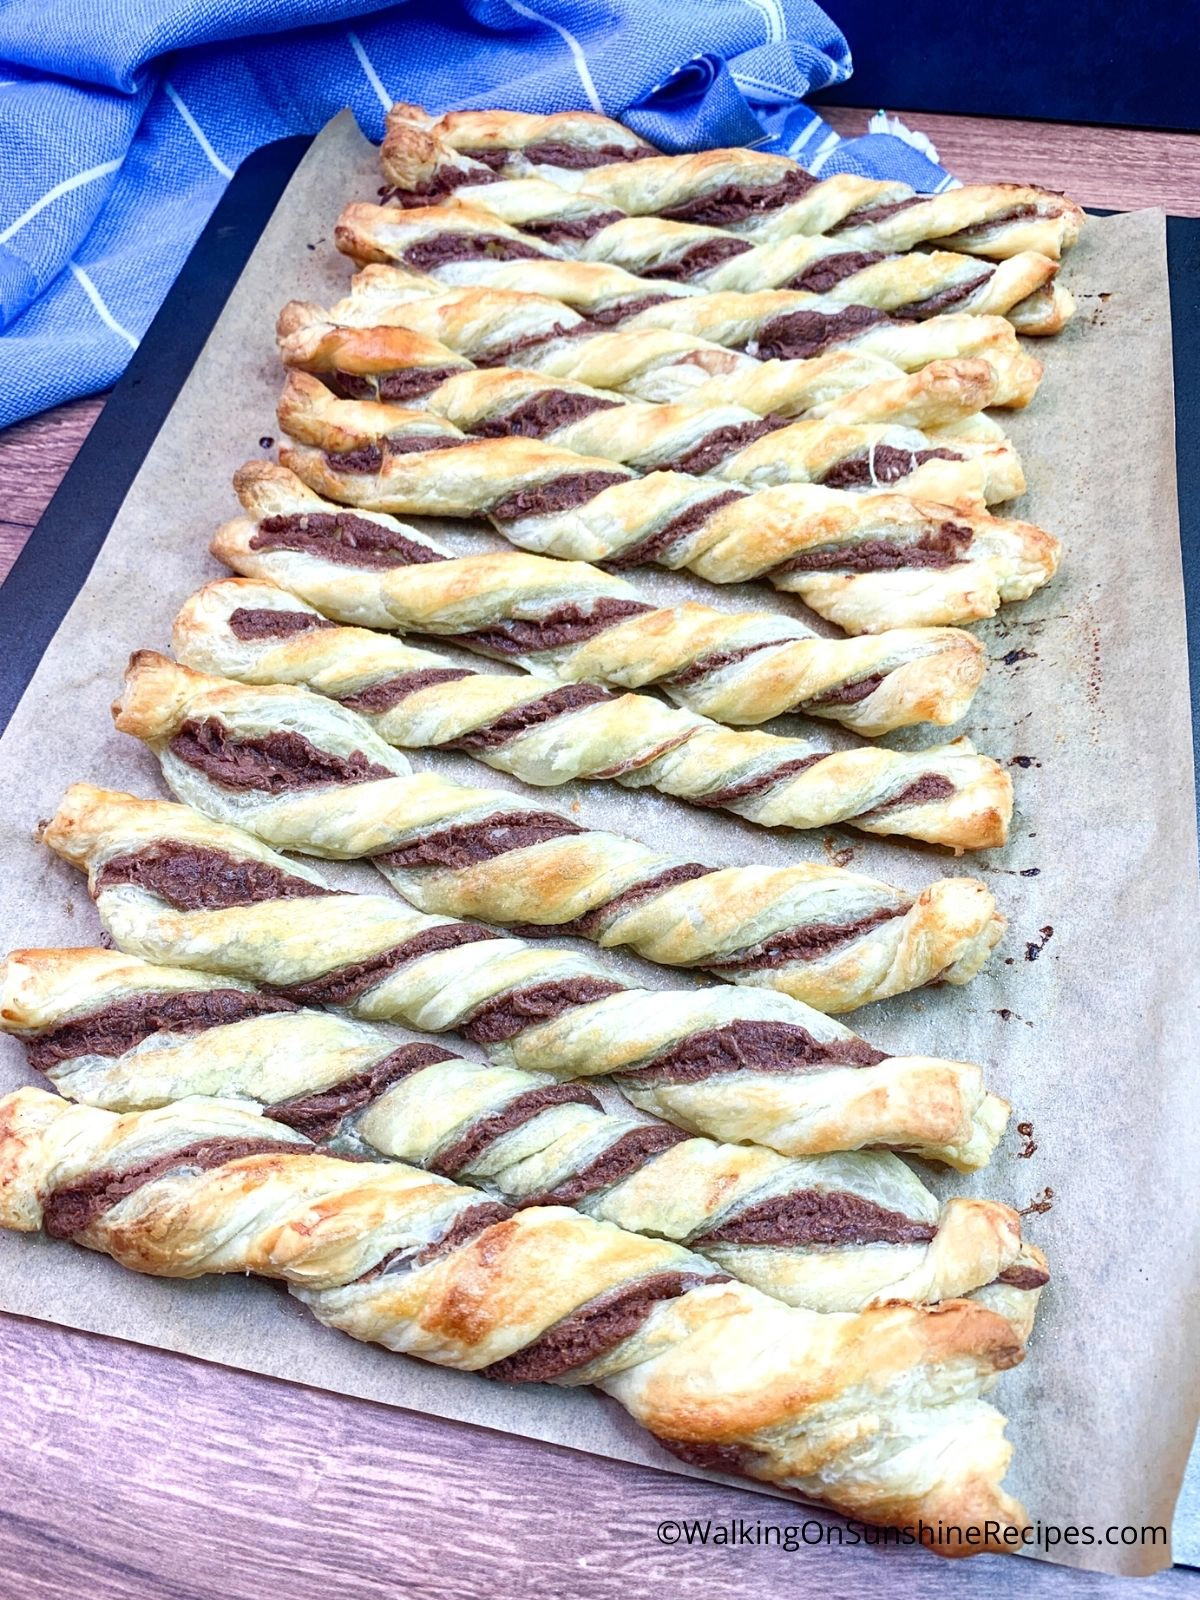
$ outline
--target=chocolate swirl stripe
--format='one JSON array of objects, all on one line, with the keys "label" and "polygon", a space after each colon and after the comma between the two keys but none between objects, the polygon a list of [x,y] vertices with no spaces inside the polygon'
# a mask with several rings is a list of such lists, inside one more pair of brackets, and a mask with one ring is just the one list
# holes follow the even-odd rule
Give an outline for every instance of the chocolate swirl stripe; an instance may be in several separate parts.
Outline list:
[{"label": "chocolate swirl stripe", "polygon": [[[23,1042],[31,1063],[69,1100],[121,1113],[149,1110],[196,1094],[255,1102],[268,1117],[340,1153],[398,1159],[471,1185],[511,1207],[565,1203],[595,1218],[696,1249],[718,1268],[787,1303],[827,1311],[854,1311],[893,1300],[936,1302],[969,1293],[1014,1272],[1031,1283],[1033,1252],[1021,1242],[1019,1218],[1009,1208],[984,1200],[958,1198],[941,1206],[901,1160],[881,1150],[797,1159],[752,1146],[721,1144],[604,1108],[583,1085],[555,1084],[516,1069],[481,1065],[427,1044],[401,1045],[360,1022],[309,1010],[276,1011],[264,994],[261,1014],[238,1017],[213,1014],[212,996],[230,993],[228,980],[99,950],[15,951],[0,970],[0,1027]],[[115,1022],[135,1010],[156,1020],[135,1049]]]},{"label": "chocolate swirl stripe", "polygon": [[[845,241],[791,234],[758,243],[713,226],[659,217],[631,217],[583,195],[569,196],[538,179],[461,189],[450,210],[434,203],[385,215],[381,226],[395,259],[411,271],[438,271],[467,258],[557,258],[616,267],[637,278],[647,300],[665,283],[685,284],[700,292],[774,291],[793,294],[799,303],[820,306],[863,305],[914,321],[949,312],[1004,316],[1019,334],[1046,335],[1058,332],[1074,311],[1071,295],[1056,284],[1057,262],[1034,250],[1024,250],[995,265],[949,250],[902,253],[863,250]],[[343,212],[337,241],[347,254],[372,260],[358,240],[381,227],[376,207],[354,203]]]},{"label": "chocolate swirl stripe", "polygon": [[[567,1081],[610,1074],[638,1108],[692,1132],[736,1143],[752,1141],[790,1156],[876,1146],[910,1150],[967,1170],[984,1165],[1005,1127],[1007,1106],[985,1090],[978,1066],[923,1058],[884,1057],[840,1024],[778,991],[727,985],[647,991],[619,981],[589,956],[527,944],[476,925],[423,914],[390,896],[335,893],[249,900],[245,862],[291,876],[292,863],[239,829],[212,822],[188,808],[75,785],[43,831],[43,842],[87,875],[101,921],[119,949],[146,959],[263,986],[272,994],[302,1004],[339,1004],[366,1021],[395,1021],[432,1034],[459,1031],[481,1043],[494,1063]],[[138,869],[146,854],[176,859],[172,873]]]},{"label": "chocolate swirl stripe", "polygon": [[[629,459],[646,470],[678,471],[752,489],[788,482],[867,487],[886,481],[948,504],[989,504],[1012,498],[1025,488],[1019,456],[999,425],[978,413],[996,387],[986,362],[934,362],[913,376],[891,380],[853,389],[820,409],[830,416],[762,416],[748,407],[690,402],[683,411],[658,408],[637,412],[601,405],[573,422],[577,438],[595,437],[601,450],[595,461]],[[363,312],[290,305],[281,317],[280,354],[287,369],[319,377],[331,393],[353,401],[389,399],[385,379],[410,372],[410,359],[425,360],[440,380],[425,391],[425,400],[457,373],[443,365],[459,352],[484,372],[472,382],[447,391],[459,417],[488,416],[478,401],[528,363],[548,378],[585,384],[588,399],[621,392],[621,344],[628,346],[639,369],[656,353],[635,333],[601,334],[602,348],[571,336],[589,325],[557,304],[510,291],[476,290],[456,297],[408,301],[390,311],[384,325],[335,322],[332,317],[379,316],[373,300]],[[416,495],[421,471],[442,478],[443,499],[412,501],[389,509],[471,515],[496,514],[497,496],[456,478],[446,450],[407,449]],[[502,481],[525,464],[528,453],[491,448],[489,469]],[[550,319],[547,326],[519,352],[495,341],[498,333]],[[897,453],[875,475],[850,467],[882,445]],[[280,419],[286,422],[305,390],[284,394]],[[357,445],[354,413],[337,417]],[[564,372],[553,356],[567,347],[575,347]],[[641,440],[625,437],[633,418],[640,418]],[[528,485],[519,475],[500,498]],[[500,368],[488,385],[485,369]],[[456,463],[470,478],[470,462]],[[550,445],[540,451],[549,466]]]},{"label": "chocolate swirl stripe", "polygon": [[817,860],[777,868],[709,866],[688,862],[630,838],[584,826],[560,812],[531,808],[527,799],[509,791],[468,787],[427,771],[418,773],[357,714],[322,697],[290,686],[248,686],[193,671],[151,651],[133,657],[114,714],[117,728],[142,740],[158,756],[167,783],[178,796],[215,820],[238,823],[272,846],[338,859],[369,859],[404,896],[426,912],[471,917],[536,931],[579,934],[610,948],[624,945],[662,965],[699,967],[731,981],[773,988],[835,1013],[936,981],[966,983],[980,971],[1005,926],[989,891],[975,878],[941,878],[915,895]]},{"label": "chocolate swirl stripe", "polygon": [[[856,491],[904,486],[909,466],[917,462],[914,479],[945,466],[942,450],[886,442],[909,437],[907,429],[842,429],[822,421],[826,442],[812,438],[813,451],[843,450],[848,432],[855,446],[816,483],[791,482],[749,491],[711,473],[696,477],[675,468],[704,461],[741,440],[745,456],[784,433],[764,434],[765,422],[746,423],[732,407],[697,418],[689,407],[616,406],[556,430],[543,442],[518,435],[492,439],[534,399],[546,399],[546,416],[560,403],[582,398],[522,374],[466,374],[477,395],[454,379],[445,405],[484,436],[460,434],[435,456],[407,452],[407,414],[393,407],[337,401],[314,378],[293,373],[280,404],[280,423],[299,443],[283,459],[312,489],[361,510],[422,513],[436,504],[455,514],[490,517],[494,526],[515,546],[571,560],[596,560],[618,569],[649,563],[687,570],[718,584],[765,578],[781,591],[798,593],[813,610],[852,633],[895,627],[957,625],[995,614],[1001,604],[1027,598],[1054,575],[1062,552],[1058,539],[1034,525],[939,503],[937,496]],[[654,466],[655,442],[665,431],[692,440],[690,451],[660,470]],[[639,455],[643,479],[607,473],[600,462]],[[355,428],[361,429],[353,449],[333,451]],[[860,434],[874,436],[862,449]]]},{"label": "chocolate swirl stripe", "polygon": [[536,786],[557,786],[579,779],[612,779],[629,788],[651,787],[703,807],[725,809],[761,825],[812,828],[852,821],[869,832],[906,835],[957,848],[990,848],[1004,843],[1012,807],[1012,780],[999,764],[975,752],[968,740],[914,753],[869,746],[836,753],[803,739],[727,729],[644,694],[615,695],[592,684],[561,684],[547,677],[473,672],[445,658],[368,629],[336,627],[273,584],[233,578],[208,585],[185,602],[172,632],[174,653],[185,665],[250,684],[284,683],[309,687],[363,715],[379,737],[400,748],[458,749]]},{"label": "chocolate swirl stripe", "polygon": [[[940,361],[986,360],[994,375],[993,406],[1022,407],[1035,395],[1042,373],[1042,363],[1024,350],[1011,323],[1003,317],[947,311],[921,321],[905,320],[876,307],[847,304],[797,291],[763,289],[705,292],[640,278],[608,264],[547,257],[516,262],[479,254],[427,272],[402,265],[405,222],[395,212],[352,206],[344,212],[337,232],[344,251],[368,263],[353,277],[351,294],[331,310],[337,320],[369,326],[387,323],[408,303],[427,301],[445,316],[454,309],[481,308],[489,313],[483,362],[505,364],[505,343],[491,317],[515,314],[514,292],[526,298],[519,353],[507,362],[653,402],[739,403],[758,413],[797,416]],[[312,320],[315,307],[294,303],[282,311],[277,331],[284,336]],[[423,393],[437,386],[434,348],[411,369],[431,368]],[[471,247],[470,214],[460,214],[454,224],[465,249]]]},{"label": "chocolate swirl stripe", "polygon": [[239,575],[271,581],[316,607],[327,617],[383,630],[438,635],[569,682],[592,681],[627,690],[657,685],[677,704],[721,722],[746,727],[794,711],[834,720],[867,736],[925,721],[946,725],[964,714],[984,674],[981,643],[963,630],[907,629],[851,639],[822,639],[793,619],[759,612],[731,613],[695,602],[656,610],[621,578],[591,566],[508,551],[455,559],[417,530],[378,513],[349,513],[311,492],[294,473],[271,463],[250,463],[237,473],[234,484],[247,515],[220,528],[212,551]]},{"label": "chocolate swirl stripe", "polygon": [[[716,1448],[753,1478],[781,1483],[857,1517],[926,1526],[978,1524],[981,1547],[1003,1547],[1003,1529],[1025,1525],[1024,1511],[999,1487],[1008,1457],[1001,1417],[981,1397],[1023,1354],[1021,1341],[1004,1319],[973,1301],[951,1300],[936,1310],[895,1304],[837,1321],[772,1299],[717,1272],[704,1258],[672,1243],[632,1234],[563,1207],[530,1207],[509,1215],[472,1190],[406,1164],[340,1160],[245,1106],[226,1101],[191,1101],[121,1116],[27,1087],[0,1100],[0,1227],[72,1238],[138,1272],[187,1278],[207,1272],[255,1273],[281,1279],[323,1324],[437,1364],[510,1381],[595,1382],[672,1449],[699,1457]],[[917,1428],[938,1469],[915,1478],[908,1451],[896,1452],[896,1432]],[[820,1469],[803,1464],[817,1441]]]},{"label": "chocolate swirl stripe", "polygon": [[[966,184],[934,196],[918,195],[905,184],[841,174],[818,182],[791,158],[748,149],[720,149],[679,156],[647,155],[646,146],[618,122],[573,111],[542,117],[510,112],[455,112],[434,120],[418,107],[396,105],[389,114],[381,158],[386,183],[409,198],[440,171],[456,173],[455,199],[473,201],[489,194],[488,180],[537,177],[562,189],[564,206],[570,198],[640,217],[663,217],[730,230],[751,241],[833,233],[859,250],[909,250],[928,241],[1000,262],[1025,249],[1036,249],[1056,260],[1076,241],[1083,221],[1083,211],[1068,197],[1036,187],[1011,184]],[[492,193],[514,186],[503,182]]]}]

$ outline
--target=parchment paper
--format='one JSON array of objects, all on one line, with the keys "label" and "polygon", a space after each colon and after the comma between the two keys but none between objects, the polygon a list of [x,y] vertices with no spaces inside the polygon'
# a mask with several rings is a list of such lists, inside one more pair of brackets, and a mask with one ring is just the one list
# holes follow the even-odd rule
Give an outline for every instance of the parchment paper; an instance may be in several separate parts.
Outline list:
[{"label": "parchment paper", "polygon": [[[980,747],[1015,766],[1019,811],[1009,847],[959,864],[991,883],[1012,926],[988,972],[967,988],[920,993],[857,1013],[852,1023],[884,1047],[981,1060],[1033,1139],[1011,1132],[991,1166],[972,1180],[933,1175],[937,1187],[1051,1206],[1027,1217],[1028,1234],[1048,1251],[1054,1268],[1026,1363],[997,1390],[1016,1449],[1008,1482],[1037,1518],[1050,1523],[1168,1524],[1197,1419],[1197,1239],[1194,1225],[1197,1025],[1195,818],[1182,585],[1175,497],[1169,315],[1163,216],[1150,212],[1091,221],[1063,273],[1080,298],[1080,315],[1061,337],[1037,344],[1047,378],[1028,413],[1001,415],[1021,450],[1032,489],[1016,510],[1064,537],[1068,559],[1051,588],[982,628],[993,666],[965,726]],[[345,200],[370,196],[378,183],[373,154],[346,113],[325,131],[299,169],[126,500],[90,577],[51,645],[2,742],[0,922],[5,946],[94,943],[100,929],[79,877],[30,840],[73,779],[161,795],[157,766],[138,744],[113,733],[108,711],[127,653],[140,646],[167,648],[171,618],[186,594],[219,571],[205,549],[214,526],[233,512],[230,472],[278,432],[272,411],[280,384],[272,323],[288,295],[330,302],[344,292],[350,269],[331,247],[332,223]],[[684,1471],[602,1396],[549,1389],[512,1390],[373,1350],[320,1327],[275,1286],[238,1279],[175,1283],[137,1277],[67,1244],[0,1234],[0,1305],[11,1311],[677,1472]],[[544,796],[592,821],[712,862],[788,861],[823,852],[916,888],[956,864],[938,850],[853,835],[771,834],[648,792],[630,794],[610,784]],[[729,608],[791,606],[764,586],[714,590],[691,578],[637,575],[652,599],[692,593]],[[1162,1547],[1059,1550],[1056,1559],[1115,1572],[1150,1572],[1167,1561]],[[0,1087],[30,1081],[19,1048],[3,1039]],[[612,958],[653,986],[699,981]],[[383,881],[364,866],[339,869],[342,878],[377,890]],[[486,781],[489,773],[458,756],[442,766]],[[492,537],[464,532],[464,551]]]}]

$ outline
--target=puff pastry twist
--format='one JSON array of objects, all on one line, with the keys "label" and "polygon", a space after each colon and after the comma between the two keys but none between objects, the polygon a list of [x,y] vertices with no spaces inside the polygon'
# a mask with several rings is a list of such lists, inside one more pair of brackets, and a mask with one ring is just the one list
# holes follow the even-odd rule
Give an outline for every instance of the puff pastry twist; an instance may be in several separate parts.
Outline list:
[{"label": "puff pastry twist", "polygon": [[[1000,426],[977,411],[991,388],[991,374],[962,364],[899,380],[863,402],[853,395],[831,415],[794,421],[760,417],[745,407],[702,407],[685,414],[681,438],[678,416],[671,416],[660,443],[662,464],[683,462],[683,470],[754,488],[793,480],[867,489],[882,481],[948,504],[996,503],[1023,492],[1025,484],[1019,456]],[[604,388],[579,372],[578,350],[568,350],[569,375],[553,371],[553,351],[573,342],[561,319],[574,316],[552,301],[539,307],[532,296],[474,289],[475,305],[428,300],[406,303],[393,314],[405,322],[368,327],[335,324],[322,309],[293,302],[281,319],[280,354],[288,369],[319,375],[334,393],[351,400],[418,401],[455,374],[455,353],[495,366],[530,358],[539,371]],[[545,320],[553,316],[552,330],[531,349],[495,339],[495,331]],[[604,334],[591,343],[626,344],[639,367],[651,353],[634,334]],[[923,430],[907,424],[912,415],[949,418]],[[468,514],[488,510],[488,499],[477,488]],[[659,423],[648,413],[643,423],[653,447]],[[600,423],[593,405],[588,415],[593,427],[611,428],[612,419]],[[876,412],[889,419],[875,423],[852,420]],[[506,476],[502,454],[496,464],[502,487]]]},{"label": "puff pastry twist", "polygon": [[248,515],[224,525],[213,539],[212,552],[240,575],[273,581],[337,621],[393,631],[433,634],[571,682],[596,681],[627,689],[656,684],[676,703],[723,723],[747,727],[793,711],[832,720],[867,736],[926,721],[945,726],[963,716],[985,672],[984,648],[970,633],[950,629],[907,629],[853,639],[821,639],[794,619],[761,612],[730,613],[695,602],[655,609],[621,578],[591,566],[505,551],[456,559],[426,535],[383,514],[350,513],[310,491],[294,473],[273,463],[249,463],[235,475],[235,488]]},{"label": "puff pastry twist", "polygon": [[364,1020],[399,1022],[430,1033],[457,1031],[484,1049],[494,1063],[567,1081],[610,1075],[636,1107],[693,1133],[737,1143],[755,1142],[789,1156],[878,1146],[904,1150],[968,1171],[985,1165],[1005,1129],[1009,1107],[986,1089],[978,1065],[927,1058],[886,1057],[839,1023],[779,992],[722,986],[646,991],[621,981],[589,955],[527,944],[480,926],[422,914],[394,897],[331,891],[309,864],[279,856],[248,833],[210,821],[185,806],[135,798],[81,784],[73,786],[41,833],[47,846],[86,873],[102,924],[121,950],[147,960],[250,980],[300,1004],[339,1005]]},{"label": "puff pastry twist", "polygon": [[[835,481],[888,481],[898,457],[900,473],[914,457],[884,441],[843,459],[821,483],[791,482],[755,491],[721,481],[722,461],[733,450],[748,458],[758,453],[753,441],[765,426],[740,408],[709,409],[611,404],[595,391],[504,370],[451,377],[428,397],[429,408],[448,420],[443,428],[411,410],[376,402],[338,400],[314,378],[293,372],[279,404],[279,423],[300,446],[284,451],[284,460],[307,484],[342,503],[380,511],[480,516],[482,502],[492,505],[491,522],[511,543],[538,553],[623,568],[646,563],[687,570],[719,585],[766,577],[780,591],[799,594],[812,610],[853,634],[897,627],[957,625],[995,614],[1001,604],[1027,598],[1055,575],[1061,555],[1060,541],[1038,526],[907,492],[866,494],[826,486]],[[864,430],[812,423],[809,461],[835,453]],[[605,478],[604,460],[641,468],[647,477]],[[946,464],[934,458],[906,479],[911,484]]]},{"label": "puff pastry twist", "polygon": [[773,989],[835,1013],[939,980],[961,985],[977,975],[1005,927],[990,892],[975,878],[940,879],[916,895],[815,860],[784,867],[709,868],[613,833],[584,827],[561,812],[538,810],[512,791],[466,787],[428,771],[418,773],[355,712],[311,692],[286,686],[247,686],[193,671],[145,650],[133,656],[114,715],[117,728],[142,740],[155,753],[171,790],[205,815],[241,826],[273,846],[335,859],[368,858],[406,898],[425,911],[589,938],[608,948],[624,945],[663,965],[700,967],[734,983]]},{"label": "puff pastry twist", "polygon": [[116,1112],[144,1111],[198,1095],[255,1103],[266,1115],[339,1153],[398,1159],[470,1185],[511,1206],[563,1204],[619,1227],[684,1244],[735,1277],[787,1303],[822,1311],[851,1311],[896,1300],[933,1303],[977,1291],[1026,1338],[1047,1272],[1042,1254],[1023,1242],[1017,1213],[993,1201],[959,1197],[941,1205],[902,1161],[883,1150],[790,1159],[760,1147],[716,1143],[602,1105],[590,1090],[512,1068],[482,1065],[427,1043],[402,1044],[362,1022],[302,1008],[225,977],[150,964],[109,950],[18,950],[0,969],[0,1027],[24,1042],[30,1062],[66,1098]]},{"label": "puff pastry twist", "polygon": [[510,1211],[448,1180],[400,1163],[351,1162],[316,1149],[295,1131],[234,1102],[201,1099],[122,1116],[27,1088],[0,1099],[0,1226],[72,1239],[137,1271],[170,1277],[251,1272],[282,1280],[322,1323],[419,1358],[505,1380],[597,1384],[684,1459],[784,1485],[863,1519],[913,1525],[979,1525],[987,1547],[1025,1514],[999,1486],[1009,1455],[1001,1416],[979,1397],[1023,1355],[1020,1340],[1002,1317],[971,1301],[953,1300],[934,1310],[901,1305],[828,1316],[788,1306],[719,1274],[702,1256],[554,1205]]},{"label": "puff pastry twist", "polygon": [[371,630],[337,626],[275,584],[228,578],[209,585],[187,600],[173,626],[173,651],[185,665],[250,684],[286,683],[304,686],[356,710],[387,743],[406,748],[457,749],[535,786],[557,786],[579,779],[614,779],[627,788],[649,787],[706,808],[725,809],[759,825],[813,828],[851,821],[870,833],[907,835],[958,849],[995,847],[1005,843],[1013,802],[1011,777],[997,762],[976,752],[968,739],[912,753],[871,746],[836,752],[805,739],[728,729],[644,694],[614,695],[594,685],[567,685],[547,676],[485,673]]},{"label": "puff pastry twist", "polygon": [[[507,260],[486,253],[419,273],[404,264],[406,225],[393,211],[349,206],[339,222],[337,235],[344,252],[367,265],[353,278],[350,302],[374,323],[388,322],[396,306],[471,288],[520,293],[559,304],[584,316],[592,331],[572,334],[572,352],[559,346],[541,355],[559,367],[567,360],[583,361],[640,398],[666,401],[689,397],[741,402],[761,412],[792,412],[820,403],[822,384],[838,355],[889,363],[899,371],[916,372],[933,360],[986,358],[996,377],[993,405],[1021,407],[1034,396],[1043,365],[1021,347],[1012,324],[998,316],[943,313],[921,322],[899,319],[877,308],[813,302],[803,293],[769,290],[697,293],[639,278],[607,265],[547,258]],[[607,331],[638,334],[651,342],[640,364],[632,341],[610,339],[592,351],[589,344]],[[458,234],[470,237],[471,215],[458,211],[445,214]],[[538,358],[533,323],[520,356],[523,366]]]},{"label": "puff pastry twist", "polygon": [[831,232],[858,249],[908,250],[928,241],[998,261],[1032,248],[1057,260],[1076,240],[1083,223],[1083,211],[1069,197],[1039,188],[1013,184],[967,184],[934,196],[917,195],[907,184],[839,175],[818,182],[789,157],[744,149],[721,149],[664,157],[613,120],[570,111],[543,118],[505,111],[456,112],[434,120],[419,107],[397,104],[389,113],[382,157],[389,182],[410,191],[432,179],[432,191],[414,198],[434,200],[480,183],[483,168],[496,178],[535,176],[631,215],[654,215],[724,228],[757,241]]}]

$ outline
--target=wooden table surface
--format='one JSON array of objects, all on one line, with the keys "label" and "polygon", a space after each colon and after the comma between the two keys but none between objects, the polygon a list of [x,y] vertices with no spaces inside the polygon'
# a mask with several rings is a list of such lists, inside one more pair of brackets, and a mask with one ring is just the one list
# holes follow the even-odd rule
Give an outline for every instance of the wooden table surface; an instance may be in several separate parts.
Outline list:
[{"label": "wooden table surface", "polygon": [[[23,1319],[0,1319],[0,1600],[210,1600],[254,1600],[276,1592],[294,1600],[380,1600],[393,1596],[667,1600],[781,1594],[848,1597],[879,1580],[908,1600],[969,1588],[973,1595],[1082,1596],[1110,1583],[1040,1564],[992,1557],[952,1566],[921,1552],[781,1548],[774,1544],[702,1549],[659,1544],[655,1528],[665,1518],[793,1524],[798,1517],[763,1496],[608,1461]],[[964,180],[1011,177],[1068,191],[1085,204],[1124,210],[1156,204],[1178,214],[1200,215],[1200,136],[913,114],[905,119],[933,139],[944,163]],[[94,397],[58,408],[0,434],[0,576],[10,567],[104,403]],[[1119,1596],[1172,1594],[1196,1578],[1178,1569],[1152,1580],[1122,1583]],[[827,119],[845,135],[865,129],[866,111],[827,107]]]}]

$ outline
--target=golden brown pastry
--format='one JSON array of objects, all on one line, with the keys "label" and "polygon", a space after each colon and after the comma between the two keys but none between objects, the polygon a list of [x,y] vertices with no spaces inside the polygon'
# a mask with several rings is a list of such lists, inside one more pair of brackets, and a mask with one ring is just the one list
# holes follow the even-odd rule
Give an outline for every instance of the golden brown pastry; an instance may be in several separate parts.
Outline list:
[{"label": "golden brown pastry", "polygon": [[[418,107],[397,105],[390,111],[382,156],[386,177],[405,194],[432,178],[439,193],[468,187],[462,173],[508,177],[535,176],[631,215],[652,215],[721,227],[756,238],[833,233],[857,247],[905,250],[930,240],[973,254],[1000,260],[1032,248],[1056,259],[1078,239],[1083,211],[1065,195],[1017,184],[966,184],[934,196],[916,195],[906,184],[840,175],[818,182],[790,158],[744,149],[720,149],[672,157],[649,153],[649,147],[612,119],[600,118],[601,128],[574,111],[541,118],[505,111],[450,113],[435,121]],[[455,173],[458,181],[436,181],[438,171]]]},{"label": "golden brown pastry", "polygon": [[1005,928],[990,892],[975,878],[942,879],[913,894],[813,859],[785,867],[709,867],[613,833],[584,827],[564,813],[533,808],[522,794],[463,786],[429,771],[418,773],[356,713],[330,699],[288,686],[247,686],[193,671],[151,651],[141,651],[131,661],[113,720],[152,749],[173,792],[207,816],[245,828],[270,845],[334,859],[369,859],[405,897],[424,911],[588,938],[610,949],[624,944],[661,965],[698,967],[736,984],[774,989],[826,1011],[840,1012],[936,981],[963,984],[978,974]]},{"label": "golden brown pastry", "polygon": [[566,1204],[592,1217],[693,1248],[724,1271],[787,1303],[822,1311],[849,1311],[897,1300],[937,1303],[992,1284],[1015,1292],[1017,1329],[1024,1335],[1047,1275],[1040,1254],[1023,1242],[1017,1213],[991,1201],[956,1197],[942,1206],[902,1161],[883,1150],[789,1159],[761,1147],[715,1143],[601,1104],[589,1089],[511,1068],[484,1066],[427,1043],[402,1044],[359,1021],[302,1008],[225,977],[154,965],[109,950],[17,950],[0,969],[0,1028],[24,1042],[30,1064],[69,1099],[115,1112],[145,1111],[198,1095],[245,1101],[338,1154],[398,1159],[465,1183],[511,1206]]},{"label": "golden brown pastry", "polygon": [[791,1156],[878,1146],[906,1150],[968,1171],[986,1164],[1006,1126],[1008,1107],[986,1091],[980,1067],[964,1062],[885,1056],[842,1025],[779,992],[724,986],[660,990],[632,988],[589,955],[531,945],[480,926],[422,914],[392,896],[331,892],[309,864],[280,856],[242,830],[212,822],[185,806],[144,800],[82,784],[73,786],[41,833],[45,844],[87,875],[101,921],[119,949],[148,960],[264,984],[275,995],[299,1004],[341,1006],[364,1020],[401,1022],[428,1033],[459,1032],[501,1065],[569,1081],[610,1074],[635,1106],[694,1133],[736,1143],[752,1141]]},{"label": "golden brown pastry", "polygon": [[980,641],[960,629],[907,629],[859,639],[821,639],[794,619],[759,612],[731,613],[693,602],[666,608],[653,608],[622,578],[591,567],[508,551],[456,559],[427,536],[385,515],[349,512],[310,491],[293,472],[271,463],[249,463],[234,477],[246,515],[220,528],[212,552],[238,573],[274,582],[338,621],[391,631],[430,633],[571,682],[595,681],[626,689],[656,684],[676,703],[721,722],[748,727],[798,709],[870,736],[924,721],[946,726],[963,715],[983,677],[986,662]]},{"label": "golden brown pastry", "polygon": [[287,591],[263,581],[228,579],[208,585],[186,601],[173,626],[173,650],[183,664],[247,683],[288,683],[306,686],[360,713],[380,737],[402,748],[459,749],[534,786],[557,786],[579,779],[613,779],[629,788],[650,787],[706,808],[724,809],[763,826],[818,827],[849,821],[871,833],[906,835],[957,849],[997,847],[1005,842],[1013,803],[1011,777],[998,763],[976,752],[968,739],[911,753],[872,746],[834,752],[809,740],[726,728],[645,694],[616,695],[592,684],[565,684],[548,676],[483,673],[376,631],[336,626]]},{"label": "golden brown pastry", "polygon": [[399,1352],[502,1380],[598,1385],[683,1459],[782,1484],[866,1520],[938,1529],[942,1524],[977,1527],[982,1548],[1003,1548],[1002,1531],[1025,1523],[1024,1511],[999,1486],[1009,1456],[1002,1417],[980,1398],[1023,1352],[1008,1322],[974,1302],[954,1300],[935,1310],[893,1305],[856,1314],[825,1315],[789,1307],[721,1275],[701,1256],[553,1205],[512,1212],[451,1181],[403,1164],[350,1162],[316,1149],[299,1134],[235,1102],[201,1099],[122,1116],[27,1088],[0,1099],[0,1226],[73,1240],[140,1272],[186,1279],[212,1272],[256,1273],[283,1280],[320,1322]]}]

